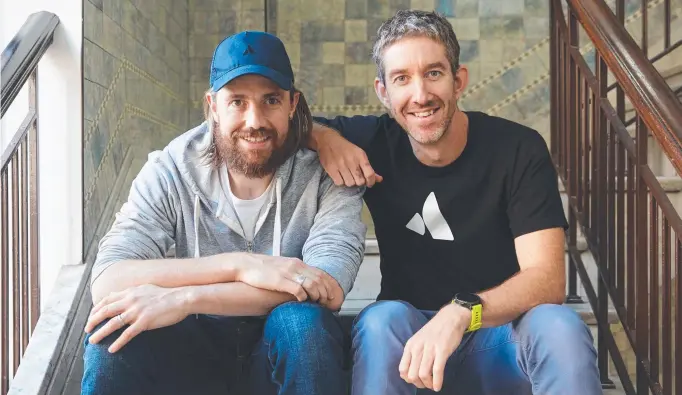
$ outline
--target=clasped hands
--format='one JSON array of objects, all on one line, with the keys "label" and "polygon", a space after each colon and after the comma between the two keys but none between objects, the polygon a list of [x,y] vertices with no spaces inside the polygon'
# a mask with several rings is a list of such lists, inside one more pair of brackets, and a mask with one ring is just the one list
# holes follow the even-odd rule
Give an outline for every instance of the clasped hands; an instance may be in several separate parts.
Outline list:
[{"label": "clasped hands", "polygon": [[[165,288],[154,285],[147,284],[112,293],[97,303],[93,308],[85,327],[85,332],[90,333],[105,320],[111,319],[90,336],[89,343],[96,344],[114,332],[128,325],[121,335],[109,346],[109,351],[113,353],[119,350],[133,338],[144,331],[173,325],[183,320],[191,313],[188,309],[186,288]],[[242,282],[256,288],[291,294],[299,301],[309,300],[327,306],[333,299],[333,278],[321,270],[307,265],[299,259],[252,254],[244,254],[239,257],[235,281]]]}]

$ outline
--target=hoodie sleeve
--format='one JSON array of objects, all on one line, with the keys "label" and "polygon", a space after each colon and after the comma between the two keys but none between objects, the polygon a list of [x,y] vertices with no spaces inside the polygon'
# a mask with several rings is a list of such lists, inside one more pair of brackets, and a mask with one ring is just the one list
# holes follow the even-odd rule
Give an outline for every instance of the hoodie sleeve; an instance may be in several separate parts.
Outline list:
[{"label": "hoodie sleeve", "polygon": [[155,153],[150,155],[148,160],[132,183],[128,198],[116,215],[111,230],[99,241],[99,250],[92,271],[91,282],[95,280],[102,272],[116,262],[124,260],[142,260],[163,258],[167,252],[174,243],[176,216],[174,208],[174,197],[170,183],[168,173],[158,159],[159,155]]},{"label": "hoodie sleeve", "polygon": [[337,280],[345,295],[351,290],[364,256],[364,244],[367,228],[361,219],[363,188],[353,187],[341,187],[334,185],[333,181],[325,173],[321,183],[318,210],[308,237],[303,248],[303,260],[306,264],[323,270]]}]

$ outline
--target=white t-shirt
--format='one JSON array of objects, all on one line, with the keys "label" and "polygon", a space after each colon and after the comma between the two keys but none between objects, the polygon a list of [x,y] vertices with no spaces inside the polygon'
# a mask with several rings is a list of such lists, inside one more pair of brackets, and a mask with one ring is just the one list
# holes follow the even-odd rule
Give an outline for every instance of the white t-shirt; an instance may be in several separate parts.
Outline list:
[{"label": "white t-shirt", "polygon": [[248,200],[244,200],[237,197],[232,193],[229,180],[229,176],[225,174],[226,177],[223,177],[224,188],[227,192],[233,204],[236,213],[244,231],[247,241],[253,241],[256,226],[258,219],[272,186],[272,181],[263,193],[257,198]]}]

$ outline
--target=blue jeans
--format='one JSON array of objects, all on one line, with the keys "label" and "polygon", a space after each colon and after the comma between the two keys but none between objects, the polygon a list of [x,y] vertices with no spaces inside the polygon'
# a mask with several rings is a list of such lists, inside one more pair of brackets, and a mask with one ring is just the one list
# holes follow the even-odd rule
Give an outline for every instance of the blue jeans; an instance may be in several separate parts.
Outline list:
[{"label": "blue jeans", "polygon": [[173,326],[143,332],[115,354],[108,353],[107,347],[121,334],[120,330],[95,345],[89,344],[86,337],[82,394],[112,395],[193,394],[211,395],[256,394],[323,394],[344,395],[348,393],[348,373],[345,368],[347,341],[337,317],[330,311],[316,304],[291,302],[278,306],[266,318],[191,316]]},{"label": "blue jeans", "polygon": [[[531,310],[512,323],[494,328],[485,328],[465,335],[460,345],[447,362],[443,388],[440,394],[479,395],[529,395],[533,394],[550,395],[596,395],[602,393],[592,335],[582,320],[572,309],[558,305],[541,305]],[[356,319],[352,332],[353,372],[352,395],[398,395],[435,393],[423,388],[417,392],[417,388],[401,379],[398,369],[405,343],[437,312],[418,310],[408,303],[400,301],[379,301],[365,308]]]}]

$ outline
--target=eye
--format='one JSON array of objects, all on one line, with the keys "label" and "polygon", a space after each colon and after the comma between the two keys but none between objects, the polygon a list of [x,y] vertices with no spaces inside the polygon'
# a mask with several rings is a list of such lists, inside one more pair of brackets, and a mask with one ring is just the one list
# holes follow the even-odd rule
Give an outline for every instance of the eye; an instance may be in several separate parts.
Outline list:
[{"label": "eye", "polygon": [[403,75],[399,75],[401,76],[397,76],[394,80],[394,83],[401,84],[407,82],[407,76]]},{"label": "eye", "polygon": [[266,101],[268,105],[276,105],[280,104],[281,101],[276,97],[268,97]]},{"label": "eye", "polygon": [[442,75],[442,72],[437,70],[432,70],[427,73],[428,77],[435,78],[436,78]]},{"label": "eye", "polygon": [[244,101],[240,99],[235,99],[230,102],[230,106],[233,107],[241,107],[244,105]]}]

